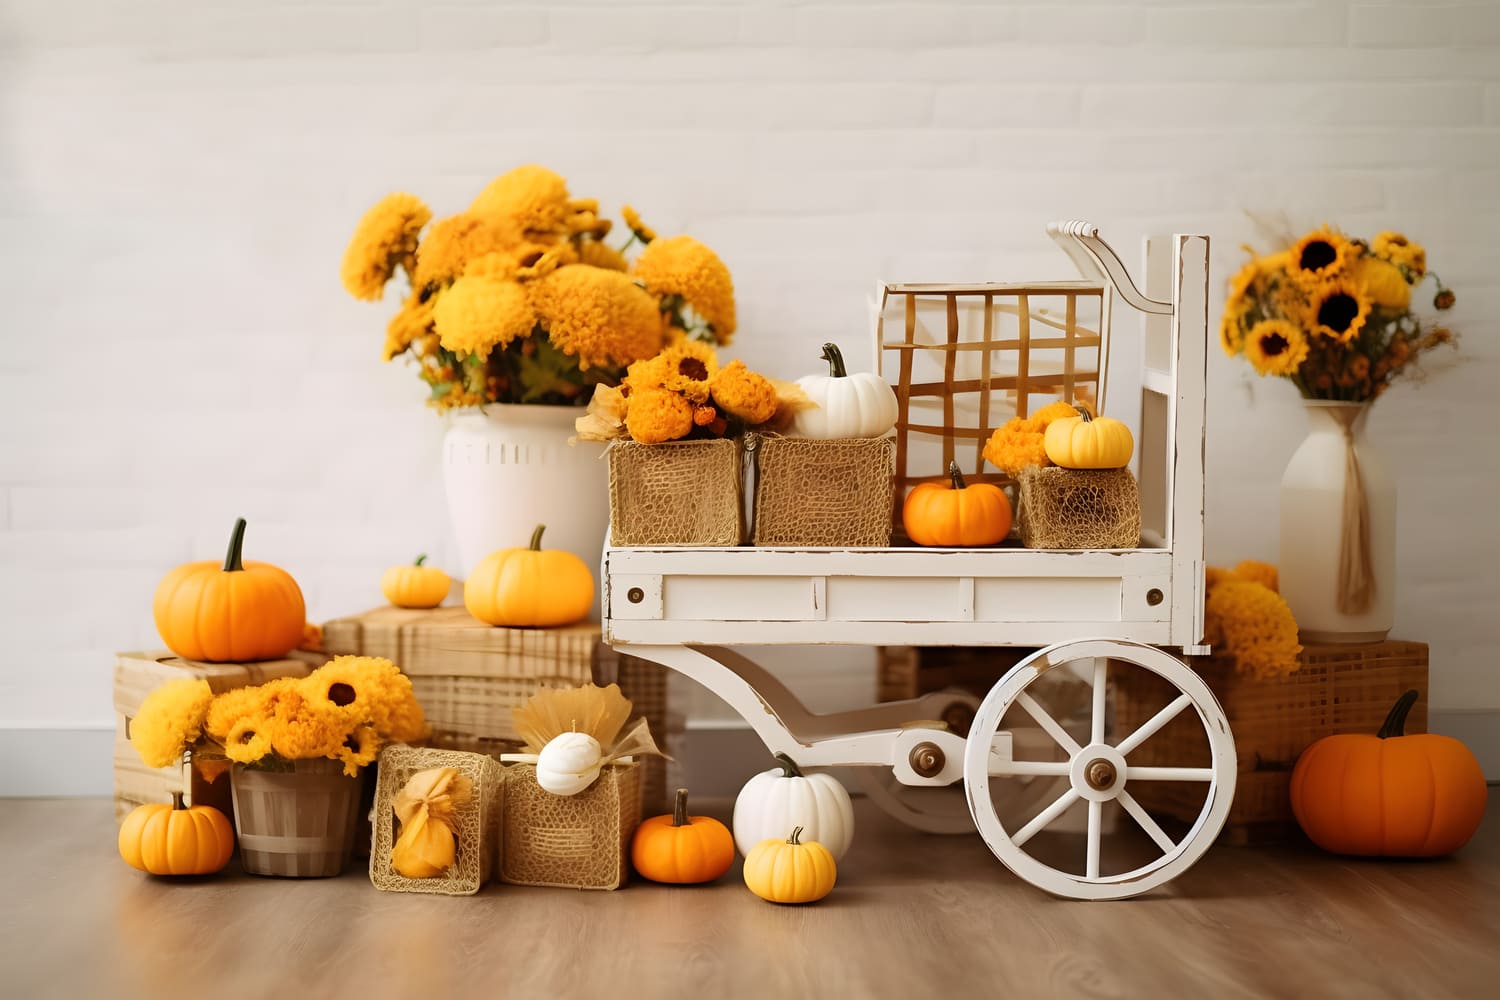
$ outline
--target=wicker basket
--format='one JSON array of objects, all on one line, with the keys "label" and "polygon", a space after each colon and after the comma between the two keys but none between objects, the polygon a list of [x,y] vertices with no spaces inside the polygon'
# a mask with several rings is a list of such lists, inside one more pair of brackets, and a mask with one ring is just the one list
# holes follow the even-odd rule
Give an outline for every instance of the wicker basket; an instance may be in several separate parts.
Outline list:
[{"label": "wicker basket", "polygon": [[758,546],[890,546],[893,521],[895,443],[892,437],[821,440],[761,436],[755,443],[756,467],[753,543]]},{"label": "wicker basket", "polygon": [[1100,470],[1031,467],[1021,472],[1017,524],[1023,546],[1036,549],[1082,549],[1135,548],[1140,542],[1142,518],[1140,493],[1136,480],[1128,468]]},{"label": "wicker basket", "polygon": [[[1262,680],[1237,674],[1227,656],[1217,655],[1193,664],[1225,709],[1238,754],[1237,788],[1222,839],[1231,844],[1273,843],[1294,838],[1298,831],[1290,804],[1290,774],[1301,751],[1321,737],[1343,733],[1376,732],[1400,693],[1413,688],[1422,696],[1408,719],[1407,732],[1425,732],[1428,654],[1425,643],[1388,641],[1376,644],[1308,646],[1301,655],[1302,669],[1282,679]],[[1146,721],[1177,694],[1175,688],[1143,670],[1111,671],[1116,731],[1124,735]],[[1139,747],[1130,757],[1131,765],[1208,766],[1208,746],[1197,719],[1184,715],[1174,720]],[[1146,808],[1186,822],[1197,817],[1203,799],[1202,786],[1184,782],[1149,782],[1131,785],[1131,794]]]},{"label": "wicker basket", "polygon": [[501,880],[513,884],[583,889],[613,890],[623,885],[628,877],[630,842],[641,817],[640,764],[607,765],[592,786],[575,796],[558,796],[542,789],[537,781],[535,764],[513,764],[508,770]]},{"label": "wicker basket", "polygon": [[[504,769],[490,756],[451,750],[412,747],[398,744],[384,748],[379,757],[379,772],[373,814],[370,878],[376,888],[387,891],[467,895],[476,893],[489,879],[500,852],[501,816],[503,811]],[[414,773],[436,767],[454,767],[471,781],[473,796],[467,804],[455,811],[455,832],[458,841],[455,862],[446,872],[432,878],[416,879],[400,875],[391,865],[391,855],[397,836],[393,806],[395,798]]]},{"label": "wicker basket", "polygon": [[627,547],[660,546],[734,546],[744,541],[742,447],[738,439],[669,442],[649,445],[636,442],[616,442],[609,447],[610,544]]}]

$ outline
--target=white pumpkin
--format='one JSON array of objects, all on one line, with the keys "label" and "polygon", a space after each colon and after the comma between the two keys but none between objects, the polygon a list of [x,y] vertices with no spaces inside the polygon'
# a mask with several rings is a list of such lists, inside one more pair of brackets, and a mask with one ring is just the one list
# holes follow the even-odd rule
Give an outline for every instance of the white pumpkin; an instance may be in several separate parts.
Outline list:
[{"label": "white pumpkin", "polygon": [[854,820],[850,797],[838,780],[827,774],[804,775],[786,754],[776,754],[782,766],[757,774],[748,781],[737,797],[732,818],[733,837],[740,852],[748,856],[751,849],[764,840],[787,840],[798,826],[802,828],[801,840],[817,842],[827,848],[836,861],[841,859],[852,843]]},{"label": "white pumpkin", "polygon": [[847,374],[840,350],[835,344],[825,343],[822,356],[830,363],[829,376],[805,376],[796,383],[817,406],[800,410],[794,414],[790,435],[816,439],[882,437],[894,427],[898,414],[897,398],[892,387],[876,374],[865,372]]},{"label": "white pumpkin", "polygon": [[585,791],[598,777],[601,769],[602,747],[591,734],[571,732],[561,734],[549,741],[539,754],[536,769],[537,782],[544,790],[560,796],[570,796]]}]

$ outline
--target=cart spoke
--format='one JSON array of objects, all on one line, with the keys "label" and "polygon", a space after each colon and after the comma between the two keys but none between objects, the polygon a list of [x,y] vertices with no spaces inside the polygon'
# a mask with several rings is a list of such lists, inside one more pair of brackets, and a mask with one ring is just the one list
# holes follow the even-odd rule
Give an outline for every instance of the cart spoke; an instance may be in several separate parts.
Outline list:
[{"label": "cart spoke", "polygon": [[1164,853],[1169,853],[1175,849],[1177,845],[1128,792],[1122,791],[1116,799],[1125,810],[1155,842]]},{"label": "cart spoke", "polygon": [[1188,694],[1181,694],[1180,696],[1147,721],[1117,745],[1116,749],[1122,755],[1127,755],[1172,720],[1193,702]]},{"label": "cart spoke", "polygon": [[1016,704],[1020,705],[1070,756],[1079,753],[1081,748],[1053,717],[1026,692],[1023,691],[1016,696]]},{"label": "cart spoke", "polygon": [[1016,847],[1022,846],[1036,834],[1056,819],[1080,797],[1078,792],[1070,787],[1066,792],[1029,822],[1011,838]]},{"label": "cart spoke", "polygon": [[1168,767],[1146,766],[1126,766],[1126,777],[1128,781],[1154,780],[1169,781],[1211,781],[1215,778],[1213,768]]},{"label": "cart spoke", "polygon": [[1071,764],[1066,761],[1023,761],[1009,760],[1007,761],[993,762],[990,766],[989,773],[993,776],[1044,776],[1065,777],[1071,773]]},{"label": "cart spoke", "polygon": [[1107,658],[1099,657],[1094,660],[1091,743],[1096,744],[1103,743],[1105,734],[1106,691],[1106,682]]},{"label": "cart spoke", "polygon": [[1102,800],[1089,800],[1088,807],[1086,878],[1097,879],[1100,873],[1100,851],[1102,835]]}]

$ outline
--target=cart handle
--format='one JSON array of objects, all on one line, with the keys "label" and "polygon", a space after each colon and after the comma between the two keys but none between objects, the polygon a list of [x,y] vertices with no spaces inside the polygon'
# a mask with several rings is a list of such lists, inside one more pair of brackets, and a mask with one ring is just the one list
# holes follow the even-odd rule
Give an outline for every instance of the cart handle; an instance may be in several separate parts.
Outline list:
[{"label": "cart handle", "polygon": [[1173,304],[1149,298],[1138,289],[1125,266],[1116,253],[1099,235],[1098,227],[1091,223],[1079,220],[1065,220],[1048,223],[1047,233],[1073,261],[1085,278],[1106,279],[1114,285],[1128,304],[1141,312],[1165,315],[1172,315]]}]

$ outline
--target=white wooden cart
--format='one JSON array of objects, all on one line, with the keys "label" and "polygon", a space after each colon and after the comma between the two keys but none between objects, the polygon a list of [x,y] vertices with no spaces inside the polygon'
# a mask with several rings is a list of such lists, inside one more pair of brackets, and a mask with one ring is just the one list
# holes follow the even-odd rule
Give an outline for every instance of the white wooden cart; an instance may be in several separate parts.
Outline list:
[{"label": "white wooden cart", "polygon": [[[944,389],[927,402],[943,409],[942,427],[923,422],[919,387],[903,402],[897,483],[940,474],[946,462],[916,462],[925,430],[943,460],[971,450],[975,474],[984,479],[978,453],[989,428],[1035,406],[1038,393],[1067,398],[1112,389],[1111,413],[1127,412],[1120,395],[1139,392],[1138,448],[1144,531],[1140,547],[1127,550],[728,548],[605,548],[602,566],[604,637],[618,651],[661,663],[701,683],[740,713],[773,753],[786,753],[803,766],[860,766],[872,769],[875,800],[916,827],[943,832],[976,828],[996,856],[1020,877],[1054,894],[1085,899],[1121,898],[1150,891],[1190,867],[1217,837],[1232,800],[1237,766],[1227,720],[1207,685],[1166,647],[1197,656],[1203,634],[1203,464],[1208,238],[1191,234],[1148,244],[1148,288],[1163,298],[1147,297],[1092,224],[1065,221],[1047,228],[1082,273],[1078,281],[978,286],[882,285],[876,357],[894,357],[904,388],[921,385],[911,367],[921,355],[940,358]],[[734,647],[827,644],[1041,647],[1004,675],[978,705],[966,735],[939,722],[961,695],[944,693],[837,714],[813,715],[781,682]],[[1194,824],[1170,834],[1130,793],[1131,783],[1168,780],[1201,784],[1204,804]],[[1195,714],[1212,766],[1136,766],[1130,753],[1171,721],[1178,731]],[[1122,671],[1149,671],[1168,694],[1153,718],[1127,732],[1114,732],[1109,696]],[[1140,371],[1108,376],[1111,317],[1116,301],[1142,314]],[[969,390],[979,418],[971,429],[954,435],[956,389]],[[1133,839],[1134,855],[1105,845]]]}]

